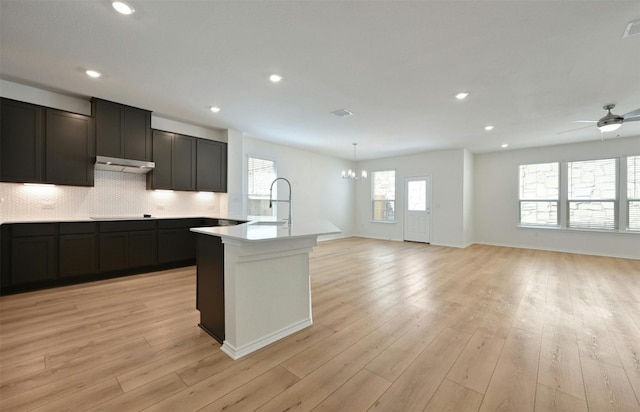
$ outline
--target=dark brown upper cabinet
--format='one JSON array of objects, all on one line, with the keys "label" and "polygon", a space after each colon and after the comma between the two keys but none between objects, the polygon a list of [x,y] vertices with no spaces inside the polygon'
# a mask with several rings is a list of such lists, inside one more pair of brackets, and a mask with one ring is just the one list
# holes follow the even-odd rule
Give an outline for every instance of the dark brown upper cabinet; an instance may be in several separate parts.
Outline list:
[{"label": "dark brown upper cabinet", "polygon": [[0,181],[23,183],[49,183],[63,185],[94,186],[93,159],[95,152],[94,125],[91,117],[2,98],[1,107],[1,152]]},{"label": "dark brown upper cabinet", "polygon": [[44,112],[43,107],[31,104],[3,98],[0,103],[0,181],[6,182],[29,183],[41,183],[43,179],[43,147],[44,137],[43,133],[44,121]]},{"label": "dark brown upper cabinet", "polygon": [[203,139],[197,139],[197,157],[196,190],[200,191],[227,192],[227,143]]},{"label": "dark brown upper cabinet", "polygon": [[46,161],[45,170],[45,182],[63,185],[94,186],[94,178],[93,157],[95,157],[95,143],[93,118],[86,116],[53,109],[46,109],[45,156]]},{"label": "dark brown upper cabinet", "polygon": [[92,98],[92,111],[95,118],[95,124],[97,151],[97,155],[136,160],[152,161],[151,111],[145,110],[96,98]]},{"label": "dark brown upper cabinet", "polygon": [[162,189],[186,191],[196,191],[196,138],[168,132],[153,130],[153,149],[155,166],[154,170],[147,175],[147,185],[148,189]]}]

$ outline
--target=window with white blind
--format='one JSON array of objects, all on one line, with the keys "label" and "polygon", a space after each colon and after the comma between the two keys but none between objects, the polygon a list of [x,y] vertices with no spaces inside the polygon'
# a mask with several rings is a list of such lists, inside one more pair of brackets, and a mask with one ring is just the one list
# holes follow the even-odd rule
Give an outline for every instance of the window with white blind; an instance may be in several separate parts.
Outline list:
[{"label": "window with white blind", "polygon": [[372,221],[377,222],[395,222],[395,170],[388,171],[381,171],[373,172],[372,177]]},{"label": "window with white blind", "polygon": [[[271,183],[277,178],[275,163],[274,161],[250,157],[248,159],[248,216],[274,216],[275,208],[269,208],[269,203],[270,189]],[[274,185],[274,193],[276,189]]]},{"label": "window with white blind", "polygon": [[618,159],[605,159],[569,162],[567,163],[568,203],[568,221],[566,225],[570,228],[612,230],[618,229],[618,181],[617,177],[618,167]]},{"label": "window with white blind", "polygon": [[559,226],[559,185],[560,181],[559,166],[558,162],[550,163],[519,165],[519,222],[521,225],[544,226]]},{"label": "window with white blind", "polygon": [[640,156],[629,156],[627,160],[627,228],[630,230],[640,230]]}]

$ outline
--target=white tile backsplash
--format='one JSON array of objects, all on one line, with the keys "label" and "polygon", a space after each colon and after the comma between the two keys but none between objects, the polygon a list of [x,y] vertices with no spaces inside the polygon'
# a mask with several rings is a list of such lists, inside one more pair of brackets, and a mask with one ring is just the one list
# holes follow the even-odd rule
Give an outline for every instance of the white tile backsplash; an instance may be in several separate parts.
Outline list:
[{"label": "white tile backsplash", "polygon": [[158,217],[219,216],[225,216],[227,211],[226,202],[227,194],[203,192],[154,191],[146,190],[146,175],[105,171],[95,171],[95,187],[49,186],[26,186],[22,184],[0,183],[0,222],[48,220],[86,219],[90,217],[134,216],[141,217],[146,213]]}]

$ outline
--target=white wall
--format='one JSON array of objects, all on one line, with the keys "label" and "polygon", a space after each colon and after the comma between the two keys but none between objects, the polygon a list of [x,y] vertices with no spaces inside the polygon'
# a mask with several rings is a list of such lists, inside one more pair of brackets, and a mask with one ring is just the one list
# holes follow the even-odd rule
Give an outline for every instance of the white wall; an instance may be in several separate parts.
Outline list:
[{"label": "white wall", "polygon": [[601,141],[543,147],[523,150],[514,150],[475,155],[474,175],[475,181],[475,242],[487,244],[572,252],[587,254],[640,258],[640,235],[636,234],[579,231],[575,230],[522,228],[517,226],[518,220],[518,165],[523,164],[557,161],[586,160],[594,158],[617,157],[623,155],[640,155],[640,137],[623,139],[611,138]]},{"label": "white wall", "polygon": [[[358,170],[364,169],[368,171],[370,178],[373,171],[396,170],[396,223],[371,223],[371,179],[356,182],[356,207],[355,230],[358,235],[369,237],[396,240],[403,240],[404,202],[404,181],[406,177],[431,175],[432,180],[431,244],[459,247],[466,247],[469,243],[466,238],[470,236],[472,228],[465,228],[465,164],[472,163],[471,156],[461,149],[422,153],[413,155],[358,162]],[[466,218],[468,224],[472,219]]]},{"label": "white wall", "polygon": [[[229,164],[242,165],[242,183],[246,185],[247,178],[246,171],[246,163],[249,156],[276,161],[277,175],[288,179],[292,186],[292,213],[294,226],[296,219],[326,219],[330,221],[340,229],[342,233],[334,236],[324,237],[324,239],[349,236],[353,234],[354,201],[351,182],[342,179],[340,174],[343,169],[352,167],[352,162],[247,137],[243,137],[242,146],[242,159],[237,158],[239,151],[229,150],[234,157],[229,159]],[[279,217],[286,216],[286,204],[279,204]],[[288,190],[285,185],[280,187],[279,198],[286,197]],[[246,202],[243,202],[243,214],[246,214]],[[231,187],[228,194],[231,200],[232,194]],[[230,145],[240,145],[229,140]],[[236,181],[235,185],[240,184]]]}]

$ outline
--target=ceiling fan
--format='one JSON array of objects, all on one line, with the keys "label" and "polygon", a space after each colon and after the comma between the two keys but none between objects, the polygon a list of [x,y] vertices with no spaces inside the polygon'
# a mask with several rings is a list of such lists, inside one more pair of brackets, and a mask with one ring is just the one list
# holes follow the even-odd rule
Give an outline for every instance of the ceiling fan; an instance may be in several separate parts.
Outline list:
[{"label": "ceiling fan", "polygon": [[[602,107],[609,112],[600,119],[596,121],[577,121],[575,122],[588,123],[595,123],[602,133],[616,131],[623,123],[635,121],[640,121],[640,108],[622,115],[611,113],[611,110],[615,108],[615,104],[609,104]],[[586,128],[592,125],[556,133],[560,134],[566,133]]]}]

